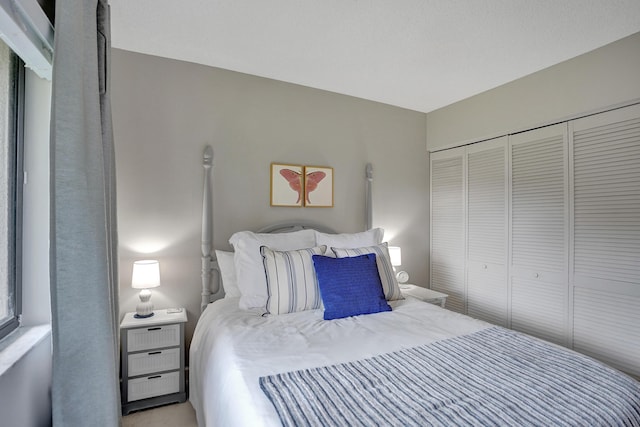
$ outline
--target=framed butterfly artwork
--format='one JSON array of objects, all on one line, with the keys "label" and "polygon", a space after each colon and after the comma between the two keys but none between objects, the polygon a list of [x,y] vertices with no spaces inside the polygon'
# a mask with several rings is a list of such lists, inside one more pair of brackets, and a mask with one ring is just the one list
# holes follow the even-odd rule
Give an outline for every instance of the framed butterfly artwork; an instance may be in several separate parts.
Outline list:
[{"label": "framed butterfly artwork", "polygon": [[309,166],[304,166],[304,203],[305,207],[333,207],[334,203],[333,198],[333,168],[329,167]]},{"label": "framed butterfly artwork", "polygon": [[300,165],[294,165],[271,163],[271,206],[298,207],[302,207],[304,204],[304,167]]}]

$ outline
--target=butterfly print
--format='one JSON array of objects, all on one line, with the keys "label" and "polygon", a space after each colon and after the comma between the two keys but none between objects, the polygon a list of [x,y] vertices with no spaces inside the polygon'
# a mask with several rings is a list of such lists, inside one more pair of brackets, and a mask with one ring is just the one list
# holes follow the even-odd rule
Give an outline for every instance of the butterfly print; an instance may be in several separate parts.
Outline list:
[{"label": "butterfly print", "polygon": [[305,193],[306,203],[308,204],[312,203],[310,201],[309,194],[316,189],[319,183],[326,177],[326,173],[321,171],[311,172],[306,174],[305,185]]},{"label": "butterfly print", "polygon": [[298,198],[296,204],[300,202],[302,194],[302,174],[298,172],[294,171],[290,169],[281,169],[280,172],[281,176],[288,182],[291,189],[298,193]]}]

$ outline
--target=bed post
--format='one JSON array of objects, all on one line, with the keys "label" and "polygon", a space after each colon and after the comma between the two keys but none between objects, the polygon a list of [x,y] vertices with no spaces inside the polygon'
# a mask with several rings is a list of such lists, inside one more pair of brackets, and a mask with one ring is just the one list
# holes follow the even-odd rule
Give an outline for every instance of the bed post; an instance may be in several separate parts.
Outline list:
[{"label": "bed post", "polygon": [[201,239],[202,269],[201,273],[202,279],[202,289],[201,312],[205,309],[210,302],[210,298],[212,293],[211,288],[212,274],[214,259],[212,252],[213,231],[212,204],[211,172],[213,165],[213,150],[211,146],[207,145],[204,150],[203,158],[204,178],[203,193],[202,216],[202,232]]},{"label": "bed post", "polygon": [[372,227],[372,193],[373,171],[372,164],[367,162],[366,169],[366,198],[365,202],[366,216],[366,230],[370,230]]}]

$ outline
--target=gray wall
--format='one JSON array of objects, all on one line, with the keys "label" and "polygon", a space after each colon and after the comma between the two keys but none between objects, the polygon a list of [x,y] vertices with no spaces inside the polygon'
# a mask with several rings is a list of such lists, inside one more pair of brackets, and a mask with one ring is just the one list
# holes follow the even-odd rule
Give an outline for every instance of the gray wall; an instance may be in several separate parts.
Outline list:
[{"label": "gray wall", "polygon": [[[133,260],[151,257],[160,259],[162,286],[154,290],[152,300],[156,307],[187,306],[189,317],[187,336],[191,334],[199,313],[200,293],[200,228],[202,176],[201,153],[205,144],[212,144],[215,154],[214,181],[214,246],[219,249],[230,249],[228,239],[235,231],[258,228],[279,221],[299,219],[316,221],[342,232],[362,231],[365,227],[364,204],[365,192],[364,169],[368,161],[374,166],[374,226],[385,227],[387,240],[403,248],[403,268],[409,272],[412,282],[428,287],[428,157],[425,147],[426,131],[424,114],[346,96],[224,70],[114,49],[112,65],[112,104],[117,163],[121,312],[134,311],[138,294],[129,287]],[[334,167],[335,208],[279,208],[269,206],[269,170],[271,162]]]},{"label": "gray wall", "polygon": [[429,151],[433,151],[552,123],[632,100],[640,100],[640,32],[606,46],[491,90],[427,114],[427,144]]},{"label": "gray wall", "polygon": [[8,370],[0,378],[0,413],[2,418],[0,424],[4,427],[45,427],[51,425],[51,400],[50,395],[52,370],[51,337],[48,336],[34,346]]}]

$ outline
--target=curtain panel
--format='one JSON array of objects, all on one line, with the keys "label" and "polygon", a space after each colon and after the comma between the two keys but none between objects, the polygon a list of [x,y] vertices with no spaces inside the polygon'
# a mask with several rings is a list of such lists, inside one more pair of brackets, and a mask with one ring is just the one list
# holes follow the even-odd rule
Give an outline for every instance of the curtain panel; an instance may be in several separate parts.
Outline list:
[{"label": "curtain panel", "polygon": [[57,426],[114,426],[120,423],[119,366],[118,348],[117,237],[114,151],[109,94],[110,24],[107,0],[57,0],[52,89],[51,142],[51,224],[50,247],[53,348],[53,379],[52,390],[53,424]]}]

